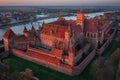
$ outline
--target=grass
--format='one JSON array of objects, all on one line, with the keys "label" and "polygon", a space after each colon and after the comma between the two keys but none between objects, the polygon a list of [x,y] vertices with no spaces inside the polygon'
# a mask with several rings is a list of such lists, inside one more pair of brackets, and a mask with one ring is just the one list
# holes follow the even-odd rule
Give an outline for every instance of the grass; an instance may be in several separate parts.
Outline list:
[{"label": "grass", "polygon": [[4,46],[4,44],[0,44],[0,47]]},{"label": "grass", "polygon": [[44,67],[40,65],[38,65],[36,64],[22,59],[14,56],[12,55],[7,58],[9,62],[9,64],[11,67],[10,66],[11,70],[11,71],[15,71],[15,70],[19,71],[23,71],[27,68],[28,68],[32,69],[35,76],[36,76],[41,80],[49,80],[47,79],[52,80],[92,80],[92,77],[89,72],[91,64],[89,64],[85,70],[79,75],[74,77],[71,77],[67,75],[61,73],[48,68]]},{"label": "grass", "polygon": [[[91,65],[91,63],[95,60],[91,61],[91,62],[80,75],[73,77],[71,77],[67,75],[61,73],[45,67],[40,65],[38,65],[36,64],[22,59],[14,56],[12,55],[7,58],[8,59],[11,70],[11,71],[15,71],[15,70],[19,71],[23,71],[27,68],[28,68],[32,69],[35,76],[36,76],[41,80],[93,80],[93,79],[90,73]],[[113,40],[103,53],[102,57],[103,55],[104,57],[109,58],[110,55],[119,47],[120,47],[120,45],[114,40]]]},{"label": "grass", "polygon": [[114,40],[112,40],[112,41],[103,53],[102,57],[103,56],[107,58],[109,58],[110,55],[118,48],[120,48],[120,46],[118,42]]}]

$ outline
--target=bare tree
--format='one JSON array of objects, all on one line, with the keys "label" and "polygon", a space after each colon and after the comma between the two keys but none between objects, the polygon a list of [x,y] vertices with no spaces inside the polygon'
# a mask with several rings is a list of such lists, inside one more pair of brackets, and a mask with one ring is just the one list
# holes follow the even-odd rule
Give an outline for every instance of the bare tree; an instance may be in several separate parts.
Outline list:
[{"label": "bare tree", "polygon": [[115,68],[109,60],[105,60],[105,58],[103,57],[97,57],[99,58],[95,60],[92,65],[91,69],[91,73],[94,79],[95,80],[115,80]]}]

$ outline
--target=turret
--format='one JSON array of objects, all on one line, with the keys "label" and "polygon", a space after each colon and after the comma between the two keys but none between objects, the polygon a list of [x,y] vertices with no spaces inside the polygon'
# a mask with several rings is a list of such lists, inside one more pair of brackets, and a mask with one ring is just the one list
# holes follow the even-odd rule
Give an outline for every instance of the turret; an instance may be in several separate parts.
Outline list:
[{"label": "turret", "polygon": [[35,34],[35,32],[36,34],[35,29],[33,25],[30,30],[31,33]]},{"label": "turret", "polygon": [[11,41],[16,35],[12,30],[8,28],[3,36],[4,46],[5,51],[9,51],[9,48],[12,47],[10,46],[14,44],[11,43]]},{"label": "turret", "polygon": [[27,32],[28,34],[28,32],[26,27],[24,27],[23,34],[24,36],[28,36]]},{"label": "turret", "polygon": [[69,60],[68,64],[72,66],[74,65],[74,63],[75,51],[74,47],[70,47],[68,52]]},{"label": "turret", "polygon": [[31,28],[32,33],[34,30],[35,32],[35,29],[33,25]]},{"label": "turret", "polygon": [[23,34],[27,32],[27,28],[25,27],[24,26]]},{"label": "turret", "polygon": [[76,19],[77,17],[76,24],[81,26],[82,32],[84,28],[84,14],[82,13],[77,13]]}]

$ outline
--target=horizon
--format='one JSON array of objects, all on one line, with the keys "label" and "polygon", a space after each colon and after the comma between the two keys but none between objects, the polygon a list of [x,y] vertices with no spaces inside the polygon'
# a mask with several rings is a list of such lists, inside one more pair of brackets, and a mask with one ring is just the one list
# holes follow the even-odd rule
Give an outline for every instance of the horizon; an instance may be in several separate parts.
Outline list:
[{"label": "horizon", "polygon": [[40,0],[33,0],[35,1],[31,0],[22,0],[18,1],[14,0],[6,1],[8,0],[1,0],[0,2],[0,6],[120,6],[119,3],[120,5],[120,1],[118,0],[113,0],[115,1],[111,0],[100,0],[102,1],[94,0],[89,1],[87,0],[81,1],[77,0],[71,1],[73,0],[66,0],[62,1],[54,0],[46,1],[48,0],[44,0],[38,1]]}]

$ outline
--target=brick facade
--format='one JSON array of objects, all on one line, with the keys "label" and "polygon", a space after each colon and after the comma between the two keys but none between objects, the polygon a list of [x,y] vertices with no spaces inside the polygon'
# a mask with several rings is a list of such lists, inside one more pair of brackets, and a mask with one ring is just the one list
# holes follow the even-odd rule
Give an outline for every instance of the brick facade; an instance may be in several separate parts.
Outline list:
[{"label": "brick facade", "polygon": [[[33,26],[32,26],[30,30],[27,30],[26,27],[24,28],[23,33],[22,35],[17,35],[10,29],[7,30],[3,37],[5,50],[8,51],[12,51],[14,55],[15,55],[22,58],[39,64],[50,68],[61,72],[72,76],[77,75],[83,71],[83,70],[95,56],[95,50],[92,50],[92,52],[89,52],[90,45],[91,43],[96,46],[94,47],[96,50],[99,41],[101,45],[102,44],[103,44],[101,48],[97,50],[98,54],[101,54],[104,49],[103,50],[113,37],[115,33],[114,31],[113,34],[109,34],[109,33],[111,29],[112,22],[110,22],[107,20],[103,20],[87,19],[85,18],[83,13],[78,13],[77,16],[77,20],[66,20],[63,18],[57,18],[59,19],[55,21],[50,23],[43,23],[42,28],[40,28],[37,30],[35,30]],[[83,44],[85,39],[89,40],[89,44]],[[110,38],[110,40],[106,39],[108,38]],[[102,43],[105,41],[106,41],[104,44]],[[106,36],[110,36],[108,37],[106,38]]]}]

